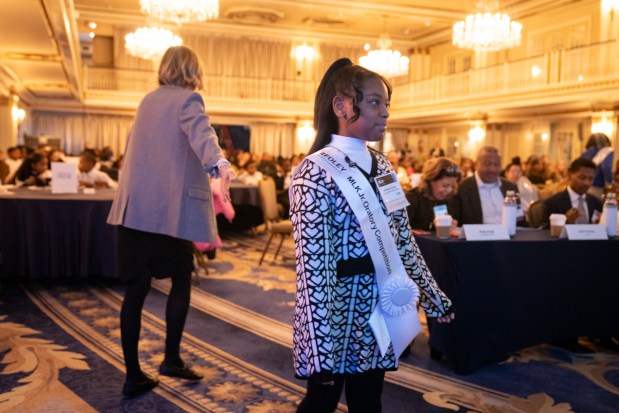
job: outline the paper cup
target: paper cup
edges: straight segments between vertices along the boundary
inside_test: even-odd
[[[449,238],[450,234],[450,230],[452,221],[452,217],[449,215],[440,215],[435,217],[436,234],[438,238],[445,239]]]
[[[563,214],[551,214],[549,218],[550,224],[550,235],[553,237],[558,237],[561,233],[564,226],[566,222],[566,216]]]

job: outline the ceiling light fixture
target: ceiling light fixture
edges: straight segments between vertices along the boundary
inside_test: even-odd
[[[364,49],[368,53],[359,59],[359,64],[366,68],[381,74],[386,77],[394,77],[407,75],[409,67],[409,58],[406,56],[402,56],[400,52],[396,50],[391,50],[392,42],[389,36],[385,32],[385,20],[383,20],[383,32],[379,37],[376,43],[377,49],[372,50],[369,44],[364,45]]]
[[[161,21],[169,21],[178,24],[201,22],[211,19],[217,18],[219,14],[219,0],[140,0],[141,11],[146,14]]]
[[[181,38],[173,34],[170,30],[158,27],[141,27],[134,32],[130,33],[125,36],[125,47],[128,53],[133,56],[149,60],[156,60],[160,59],[168,48],[174,46],[179,46],[183,42]]]
[[[468,49],[480,52],[491,52],[519,46],[521,42],[522,25],[516,21],[512,21],[509,15],[501,13],[492,13],[487,12],[468,15],[465,19],[454,24],[453,29],[452,44],[460,48]],[[488,9],[488,1],[484,1],[485,8]]]

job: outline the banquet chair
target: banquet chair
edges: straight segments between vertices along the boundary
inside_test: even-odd
[[[259,265],[261,264],[273,238],[277,233],[281,238],[273,259],[275,260],[280,250],[285,238],[293,232],[292,224],[290,220],[284,220],[280,219],[280,213],[277,201],[277,195],[274,180],[267,176],[258,183],[260,202],[265,226],[270,235],[260,258]]]
[[[533,228],[539,228],[542,224],[542,215],[544,207],[544,201],[538,200],[530,203],[529,207],[527,211],[527,218],[529,225]]]
[[[204,257],[204,253],[200,250],[194,245],[193,247],[194,263],[194,268],[193,275],[194,281],[196,285],[200,285],[201,278],[200,275],[200,270],[203,270],[208,277],[208,268],[206,264],[206,261]]]

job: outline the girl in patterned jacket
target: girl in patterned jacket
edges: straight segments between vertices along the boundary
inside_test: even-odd
[[[375,269],[359,220],[331,174],[317,163],[311,154],[294,170],[290,190],[290,218],[293,224],[296,250],[297,286],[294,322],[294,364],[296,377],[308,380],[306,395],[296,411],[316,413],[333,412],[336,408],[344,385],[349,412],[380,412],[382,390],[385,371],[397,370],[398,358],[391,343],[386,351],[381,350],[370,323],[370,316],[379,304],[379,291]],[[317,90],[314,112],[314,124],[317,134],[310,154],[327,148],[342,154],[350,168],[357,168],[369,182],[378,199],[399,256],[405,269],[406,277],[415,283],[419,291],[419,303],[429,317],[436,317],[438,322],[450,322],[454,317],[450,301],[435,283],[411,234],[407,214],[404,208],[389,213],[372,178],[394,172],[384,155],[369,148],[366,143],[379,141],[385,133],[392,88],[383,77],[344,58],[334,62],[325,74]]]

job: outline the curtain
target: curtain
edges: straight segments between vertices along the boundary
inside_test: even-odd
[[[296,125],[292,123],[252,123],[250,130],[250,153],[268,153],[274,156],[292,157],[293,153],[294,142],[296,131]]]
[[[61,137],[63,150],[70,155],[76,155],[82,152],[85,147],[101,148],[109,146],[116,157],[124,152],[127,138],[134,118],[133,116],[93,114],[66,113],[34,111],[32,115],[32,135],[36,136],[43,135],[53,135]]]

